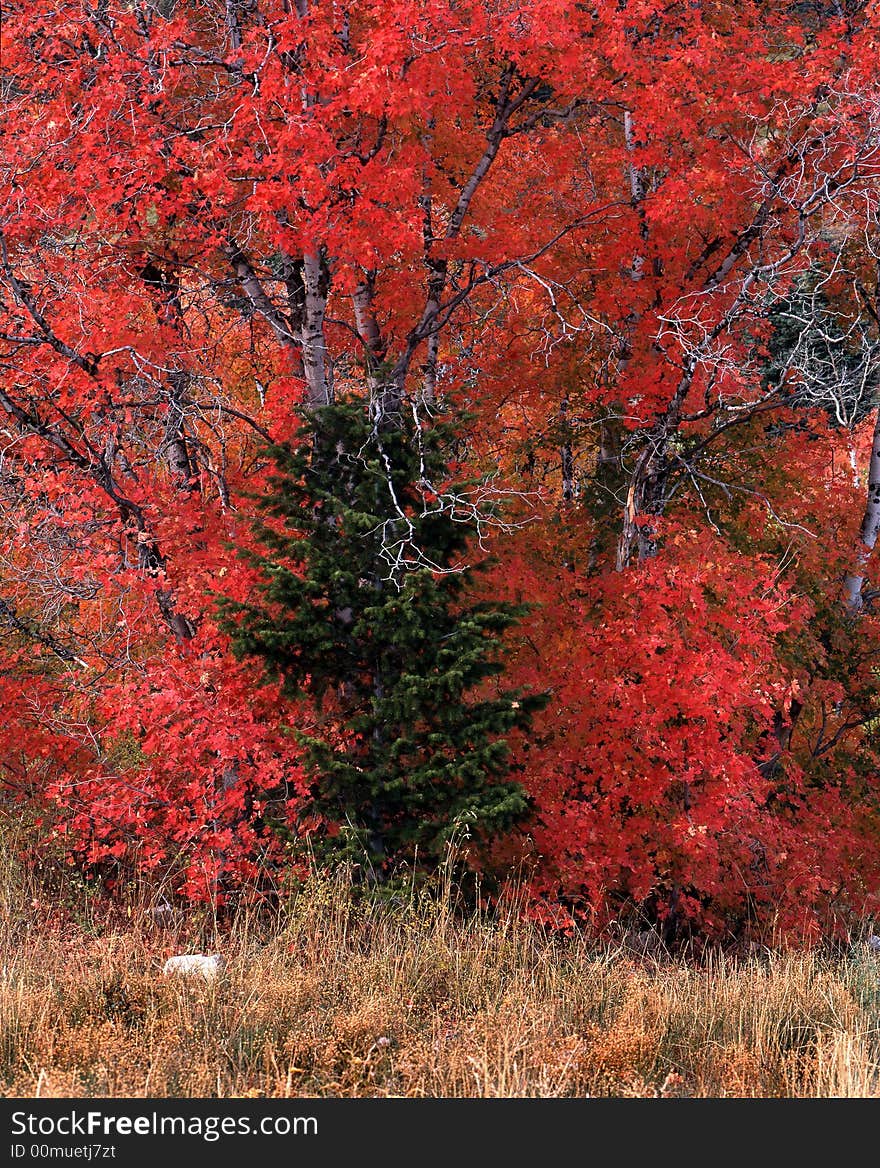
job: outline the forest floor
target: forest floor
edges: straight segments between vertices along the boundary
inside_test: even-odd
[[[524,921],[515,910],[493,915],[455,912],[450,894],[406,898],[396,905],[359,901],[340,883],[305,887],[272,916],[243,909],[223,928],[204,911],[154,913],[141,901],[113,907],[74,881],[62,898],[8,860],[0,876],[0,1094],[9,1097],[274,1097],[340,1096],[477,1097],[880,1097],[880,961],[862,941],[835,953],[818,949],[755,949],[748,957],[704,956],[701,961],[639,950],[638,944],[555,935]],[[214,983],[161,976],[166,956],[187,951],[222,952],[228,968]]]

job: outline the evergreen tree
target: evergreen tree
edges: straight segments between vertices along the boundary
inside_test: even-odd
[[[490,601],[473,602],[466,594],[474,569],[466,560],[475,531],[474,515],[456,513],[448,498],[466,485],[446,488],[442,499],[429,487],[449,478],[445,450],[455,435],[449,424],[437,422],[425,430],[412,418],[395,415],[374,426],[362,402],[349,399],[309,412],[293,444],[270,450],[275,467],[267,492],[256,498],[263,517],[255,521],[263,552],[248,556],[260,568],[259,596],[246,603],[223,602],[224,618],[236,655],[262,657],[269,675],[280,676],[289,694],[308,694],[326,716],[327,734],[299,734],[310,773],[314,808],[327,822],[354,829],[326,839],[337,854],[351,838],[379,875],[397,861],[436,863],[456,826],[465,822],[475,839],[486,841],[512,827],[528,810],[524,789],[509,777],[508,731],[526,726],[544,698],[510,690],[489,695],[480,685],[502,671],[500,637],[524,612],[521,607]]]

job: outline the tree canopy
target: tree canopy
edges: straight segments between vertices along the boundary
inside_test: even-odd
[[[484,810],[484,831],[468,862],[525,881],[528,909],[540,918],[600,925],[634,916],[719,937],[765,928],[833,934],[878,902],[877,580],[872,553],[880,525],[880,426],[877,391],[880,122],[877,3],[577,2],[236,0],[9,0],[3,28],[0,232],[0,778],[9,815],[28,804],[83,871],[111,882],[139,870],[189,898],[222,898],[266,887],[303,858],[317,825],[366,813],[349,768],[367,764],[370,790],[399,793],[377,836],[401,829],[435,852],[458,809]],[[255,616],[267,602],[288,622],[281,642]],[[418,801],[432,784],[435,819],[419,820]],[[397,545],[385,585],[376,564]],[[355,461],[332,470],[334,443]]]

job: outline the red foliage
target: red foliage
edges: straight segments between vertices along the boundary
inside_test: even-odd
[[[38,799],[84,868],[138,868],[191,897],[258,882],[290,861],[284,839],[303,835],[302,782],[290,729],[316,712],[291,708],[247,666],[233,662],[213,623],[213,593],[245,594],[253,582],[234,551],[247,537],[247,493],[261,483],[264,442],[289,437],[299,403],[327,401],[334,387],[374,397],[387,386],[428,417],[434,398],[477,412],[462,462],[492,474],[523,528],[493,537],[501,587],[540,604],[514,645],[511,673],[553,700],[516,761],[535,808],[525,839],[535,903],[607,921],[632,907],[670,925],[721,933],[751,924],[829,931],[876,894],[876,620],[868,603],[857,618],[840,604],[840,579],[866,560],[853,550],[864,510],[864,469],[874,415],[837,424],[821,401],[797,402],[798,368],[768,388],[769,305],[821,271],[832,310],[876,343],[877,185],[880,150],[874,1],[839,19],[817,5],[504,2],[323,5],[275,0],[136,3],[10,0],[4,24],[5,136],[0,234],[0,414],[0,620],[8,632],[3,668],[1,757],[11,797]],[[499,855],[515,859],[520,838],[499,842]]]

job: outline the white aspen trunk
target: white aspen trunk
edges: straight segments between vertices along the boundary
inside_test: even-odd
[[[860,476],[858,468],[855,446],[852,440],[852,435],[850,435],[850,442],[848,455],[852,473],[852,485],[857,488],[860,486]]]
[[[878,409],[874,428],[868,478],[866,505],[859,533],[859,546],[856,552],[855,569],[845,575],[843,587],[843,598],[846,609],[855,615],[863,606],[862,590],[866,576],[865,569],[875,546],[880,528],[880,409]]]
[[[320,255],[312,253],[303,256],[304,307],[301,334],[301,344],[303,372],[307,388],[307,403],[310,408],[317,408],[329,404],[333,401],[332,371],[324,333],[324,325],[329,279]]]
[[[368,273],[365,279],[357,287],[352,297],[357,330],[366,347],[368,354],[367,371],[371,416],[379,423],[386,414],[399,410],[403,395],[402,381],[385,366],[387,347],[373,309],[374,285],[374,273]]]
[[[627,109],[624,113],[624,134],[626,150],[629,156],[627,167],[629,184],[632,204],[639,214],[640,224],[640,235],[644,239],[647,234],[643,208],[645,193],[644,179],[641,170],[634,165],[632,158],[635,146],[633,113]],[[631,269],[631,276],[634,281],[642,278],[645,260],[644,255],[638,254],[634,257]]]
[[[386,347],[373,308],[374,286],[374,273],[367,273],[366,277],[356,288],[352,298],[357,331],[367,350],[367,379],[371,396],[375,395],[377,388],[377,372],[386,355]]]
[[[228,254],[240,285],[253,306],[254,310],[266,319],[278,341],[289,351],[296,366],[300,364],[301,356],[297,339],[289,323],[268,296],[248,259],[233,242],[228,249]]]
[[[357,328],[360,335],[370,352],[377,360],[381,360],[384,354],[384,346],[382,341],[381,332],[372,309],[373,289],[370,281],[365,281],[358,285],[352,297]]]

